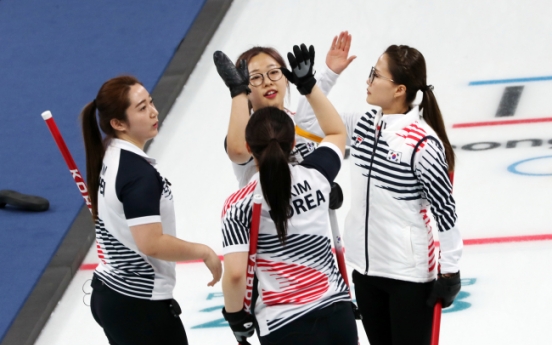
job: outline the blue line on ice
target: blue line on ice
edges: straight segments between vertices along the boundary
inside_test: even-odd
[[[473,86],[488,85],[494,84],[517,83],[523,83],[541,81],[547,81],[552,80],[552,76],[542,76],[540,77],[517,78],[511,79],[501,79],[489,80],[473,81],[469,82],[469,86]]]

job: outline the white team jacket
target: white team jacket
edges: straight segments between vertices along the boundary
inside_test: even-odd
[[[439,263],[441,273],[452,273],[458,271],[463,244],[456,223],[455,203],[451,193],[452,187],[448,175],[443,146],[433,130],[423,119],[417,106],[406,114],[388,115],[382,116],[380,111],[373,109],[366,113],[341,114],[347,129],[351,151],[351,167],[352,183],[351,206],[345,222],[344,240],[347,262],[360,273],[414,282],[427,282],[435,279]],[[295,120],[301,128],[319,136],[323,136],[313,113],[299,109]],[[430,219],[438,227],[441,255],[435,246]],[[376,131],[377,123],[381,129]]]

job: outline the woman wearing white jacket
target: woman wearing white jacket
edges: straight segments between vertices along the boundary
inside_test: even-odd
[[[416,345],[429,344],[434,303],[441,298],[444,307],[449,307],[460,289],[459,263],[463,245],[456,223],[457,218],[449,173],[454,170],[454,154],[445,130],[442,117],[431,85],[427,85],[425,60],[419,51],[411,47],[391,45],[379,58],[368,79],[367,102],[382,109],[371,108],[365,113],[341,114],[347,128],[352,162],[352,184],[351,207],[345,222],[344,238],[347,262],[354,268],[353,277],[357,301],[370,344]],[[298,126],[311,133],[322,135],[314,116],[299,111],[296,120]],[[434,242],[431,224],[435,224],[439,230],[440,254]],[[420,106],[412,104],[419,90],[424,94]]]

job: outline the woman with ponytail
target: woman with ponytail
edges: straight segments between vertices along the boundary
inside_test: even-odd
[[[91,310],[96,321],[103,329],[111,345],[188,344],[186,334],[179,316],[181,310],[173,296],[175,281],[175,262],[202,259],[213,275],[210,287],[220,280],[222,267],[218,256],[207,246],[177,239],[173,198],[169,181],[157,172],[155,160],[144,153],[144,144],[158,134],[158,113],[148,92],[136,78],[129,76],[122,76],[108,80],[102,85],[94,101],[86,105],[81,114],[83,136],[85,144],[88,182],[96,231],[97,250],[100,261],[92,280]]]
[[[434,302],[441,299],[443,307],[449,307],[460,289],[459,262],[463,246],[458,228],[450,175],[454,170],[454,154],[445,130],[443,119],[433,92],[433,86],[427,84],[425,59],[422,54],[413,47],[391,45],[379,58],[368,77],[367,102],[370,108],[364,113],[341,114],[347,129],[352,160],[351,207],[345,222],[344,238],[347,263],[354,268],[352,275],[359,309],[363,317],[362,321],[371,345],[426,345],[430,343]],[[312,133],[323,135],[314,118],[297,114],[296,123]],[[431,225],[437,226],[440,248],[436,248]],[[413,104],[419,93],[423,94],[421,104]]]
[[[356,345],[358,340],[356,325],[348,289],[333,259],[329,230],[328,208],[331,185],[340,168],[346,142],[346,131],[341,119],[316,82],[313,74],[314,48],[294,47],[294,54],[288,55],[292,71],[282,68],[282,72],[290,82],[294,83],[310,104],[325,136],[319,147],[298,164],[292,165],[289,158],[295,144],[294,124],[287,113],[276,107],[266,107],[253,112],[245,130],[246,149],[253,157],[257,172],[246,186],[230,196],[225,203],[222,214],[224,269],[222,284],[224,299],[223,315],[228,322],[238,342],[243,343],[257,330],[261,344],[313,344],[328,345],[333,344]],[[253,292],[253,316],[243,309],[249,246],[249,231],[252,214],[252,201],[255,191],[263,196],[261,219],[258,238],[256,276],[258,283]]]

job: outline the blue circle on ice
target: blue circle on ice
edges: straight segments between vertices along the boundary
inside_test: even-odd
[[[520,171],[518,170],[518,166],[531,161],[546,159],[552,159],[552,155],[547,155],[549,156],[543,156],[531,158],[519,161],[508,166],[508,171],[517,174],[528,176],[552,176],[552,172],[550,173],[532,173]]]

